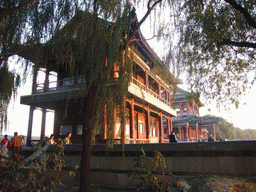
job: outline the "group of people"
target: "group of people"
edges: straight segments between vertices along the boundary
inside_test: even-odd
[[[19,137],[17,132],[15,132],[14,135],[11,140],[8,139],[8,135],[5,135],[0,144],[1,144],[0,152],[0,156],[7,157],[8,150],[11,149],[13,153],[19,154],[22,147],[22,141],[21,137]],[[72,144],[71,139],[71,134],[69,131],[66,135],[65,142],[66,140],[66,144]],[[50,144],[57,144],[57,143],[54,139],[55,136],[53,134],[50,136],[49,143]]]
[[[65,140],[66,144],[72,144],[71,139],[71,134],[69,131],[66,135],[66,136]],[[58,143],[54,140],[55,135],[53,134],[52,133],[49,140],[49,144],[53,145],[56,144]]]
[[[169,136],[169,139],[170,143],[173,142],[177,143],[177,139],[176,135],[174,131],[173,130]],[[208,138],[208,142],[214,142],[214,138],[211,133]],[[197,141],[200,142],[205,142],[203,138],[201,138]]]
[[[15,153],[19,155],[21,147],[22,147],[22,141],[21,137],[19,137],[17,132],[14,133],[14,138],[13,136],[10,142],[7,135],[6,134],[3,140],[2,138],[1,145],[2,146],[0,152],[1,156],[6,157],[7,157],[8,150],[11,149],[13,153]]]

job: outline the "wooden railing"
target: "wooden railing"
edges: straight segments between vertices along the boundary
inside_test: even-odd
[[[132,79],[132,83],[139,87],[141,89],[145,91],[154,97],[160,100],[160,98],[159,94],[149,88],[146,88],[146,86],[144,84],[133,77]],[[170,105],[169,104],[166,99],[162,98],[161,97],[161,102],[165,103],[166,105]]]
[[[36,89],[34,93],[52,92],[56,91],[60,91],[73,89],[80,88],[86,88],[85,78],[78,78],[76,79],[71,77],[63,80],[53,81],[49,82],[47,87],[48,88],[44,89],[44,83],[37,84]],[[164,98],[160,98],[159,94],[149,88],[147,88],[144,84],[133,77],[132,78],[131,84],[132,83],[137,86],[141,89],[145,91],[152,96],[156,98],[162,102],[167,105],[169,104]],[[119,79],[117,78],[113,78],[111,82],[110,80],[110,84],[117,83],[115,82]]]
[[[46,92],[58,91],[71,89],[78,88],[86,88],[85,78],[76,78],[78,79],[72,78],[67,78],[67,79],[55,81],[49,82],[47,88],[46,87]],[[35,92],[36,93],[40,93],[45,92],[44,87],[44,83],[39,83],[41,84],[37,84],[37,86]]]

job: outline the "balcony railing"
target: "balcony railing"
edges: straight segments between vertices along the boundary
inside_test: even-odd
[[[62,80],[54,81],[49,82],[48,85],[49,85],[48,88],[44,89],[44,83],[37,84],[37,85],[36,89],[34,93],[53,92],[58,91],[62,91],[80,88],[86,88],[85,78],[77,78],[77,79],[70,77],[72,78],[66,78]],[[160,98],[159,94],[149,88],[147,88],[144,84],[133,77],[131,83],[132,83],[149,94],[155,98],[159,100],[163,103],[167,105],[169,105],[169,103],[163,98],[160,99]],[[115,78],[110,81],[110,84],[116,83],[117,79]]]
[[[138,81],[138,80],[133,77],[132,78],[132,83],[139,87],[140,88],[144,90],[146,90],[146,86],[142,83]]]
[[[156,98],[160,100],[159,94],[149,88],[146,88],[146,86],[144,84],[133,77],[132,79],[132,83],[139,87],[141,89],[145,91]],[[168,103],[166,99],[162,98],[161,97],[161,102],[166,103],[164,104],[168,105]]]
[[[35,92],[36,93],[51,92],[56,91],[60,91],[73,89],[78,88],[86,88],[85,78],[76,78],[78,79],[72,78],[66,78],[63,80],[53,81],[48,83],[48,89],[47,87],[45,92],[44,87],[44,83],[37,84],[37,86]]]

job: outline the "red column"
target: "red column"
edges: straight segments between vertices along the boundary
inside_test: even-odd
[[[190,127],[188,131],[189,133],[189,141],[191,138],[191,129]]]
[[[186,129],[187,141],[189,141],[189,135],[188,130],[189,124],[186,124]]]
[[[131,98],[131,103],[130,118],[130,138],[133,139],[134,139],[134,98]],[[134,143],[134,140],[132,140],[132,143]]]
[[[106,133],[107,119],[107,106],[105,103],[104,107],[103,116],[102,134],[103,134],[102,137],[103,140],[106,140]]]
[[[146,67],[145,74],[146,82],[145,80],[146,84],[145,88],[146,86],[146,92],[148,89],[148,69]]]
[[[181,126],[179,124],[178,128],[179,138],[179,140],[183,140],[182,139]]]
[[[183,112],[183,106],[181,102],[180,103],[180,113],[182,116]]]
[[[166,103],[168,107],[169,105],[169,93],[167,89],[165,90],[166,94]]]
[[[199,133],[198,129],[198,125],[196,125],[196,141],[200,140],[199,139],[199,134],[198,131]]]
[[[216,142],[216,134],[215,129],[215,125],[212,125],[213,131],[214,142],[215,140]]]
[[[123,109],[119,109],[122,110],[123,110],[124,118],[124,122],[123,126],[121,122],[121,129],[123,130],[121,130],[123,133],[123,135],[121,135],[121,140],[123,141],[120,141],[124,144],[126,144],[126,127],[125,129],[126,123],[125,119],[126,109],[126,102],[125,104],[126,98],[124,94],[123,99]]]
[[[169,107],[171,107],[171,95],[169,90],[168,95],[168,99]]]
[[[149,106],[147,106],[146,119],[146,139],[149,139],[150,137],[150,111]]]
[[[170,121],[169,116],[166,118],[167,122],[167,133],[165,134],[167,134],[166,138],[169,139],[169,136],[171,132],[170,131]]]
[[[158,82],[158,91],[159,99],[161,102],[161,85],[159,81]]]
[[[163,130],[162,132],[163,128],[162,117],[162,112],[160,112],[159,117],[159,143],[163,143]]]
[[[181,129],[181,140],[184,141],[184,131],[183,127],[179,128]]]
[[[113,130],[114,136],[114,141],[116,138],[116,115],[117,109],[115,106],[114,113],[114,126]]]
[[[172,121],[172,117],[170,117],[170,122],[169,120],[170,124],[170,134],[173,130]]]

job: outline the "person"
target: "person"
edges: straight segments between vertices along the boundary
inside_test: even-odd
[[[69,131],[66,135],[66,144],[72,144],[71,139],[70,140],[71,136],[71,133]]]
[[[53,144],[51,145],[56,144],[58,143],[54,140],[55,135],[54,137],[54,134],[51,134],[49,141],[49,144]]]
[[[202,135],[200,135],[200,140],[199,138],[198,142],[205,142],[205,140],[204,140]]]
[[[4,139],[2,139],[1,144],[0,155],[4,157],[7,157],[8,150],[10,147],[10,141],[8,139],[8,135],[5,135]]]
[[[174,131],[172,131],[169,137],[169,141],[172,142],[173,142],[177,143],[177,139],[176,135]]]
[[[208,142],[214,142],[214,138],[211,133],[208,138]]]
[[[19,137],[17,131],[16,133],[15,131],[14,136],[11,140],[11,144],[10,145],[13,153],[15,153],[19,155],[20,149],[22,146],[22,139]]]
[[[8,134],[7,136],[6,134],[3,140],[2,138],[1,145],[4,145],[8,148],[10,148],[10,142],[8,138]]]

